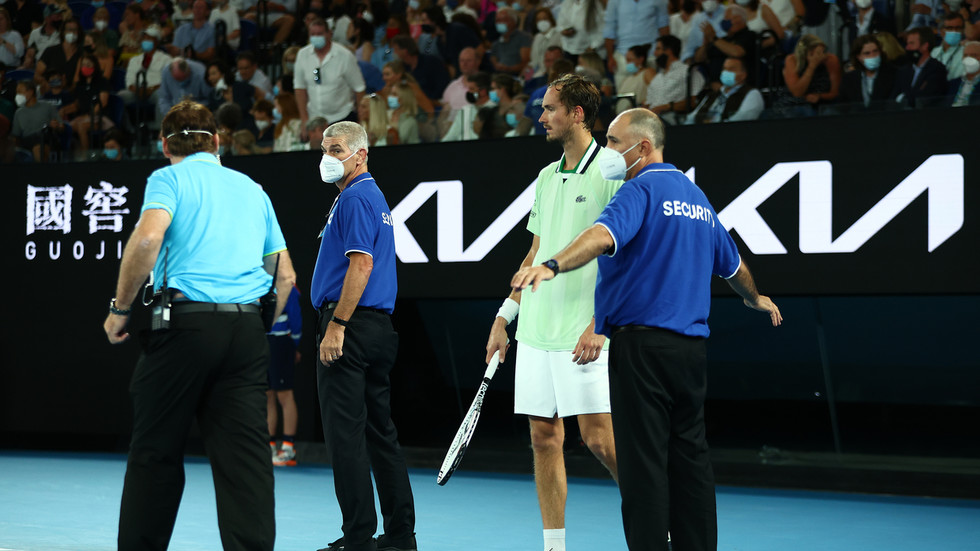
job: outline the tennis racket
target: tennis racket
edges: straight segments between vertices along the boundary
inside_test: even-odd
[[[499,364],[499,351],[494,353],[484,375],[481,385],[450,446],[437,476],[437,483],[441,486],[446,484],[460,463],[464,454],[473,435],[480,415],[483,402],[486,392]]]

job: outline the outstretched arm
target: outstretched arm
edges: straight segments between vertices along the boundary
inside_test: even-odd
[[[614,246],[613,237],[605,226],[595,224],[581,233],[572,242],[553,257],[562,272],[571,271],[583,266],[593,259]],[[530,286],[534,292],[541,282],[554,278],[556,274],[550,269],[542,265],[523,268],[512,277],[511,287],[516,290],[522,290]]]
[[[778,308],[769,297],[759,294],[756,288],[754,280],[746,264],[742,261],[734,276],[726,280],[729,284],[743,299],[745,305],[756,310],[769,313],[773,326],[779,326],[782,322],[782,317]]]

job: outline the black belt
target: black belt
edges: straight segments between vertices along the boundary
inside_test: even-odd
[[[388,312],[384,310],[371,307],[361,306],[355,307],[355,311],[366,311],[383,314],[383,315],[390,316]],[[326,311],[335,309],[339,303],[337,302],[328,302],[321,307],[321,311]]]
[[[174,313],[188,314],[189,313],[203,313],[207,312],[260,314],[260,307],[256,304],[215,303],[190,301],[173,302],[171,307]]]
[[[662,328],[648,326],[636,325],[625,325],[623,326],[613,326],[612,333],[617,333],[631,331],[663,331]]]

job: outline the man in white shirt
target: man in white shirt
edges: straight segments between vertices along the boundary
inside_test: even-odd
[[[240,45],[241,27],[239,15],[235,8],[230,4],[229,0],[216,0],[213,5],[214,6],[209,17],[209,22],[217,28],[217,21],[223,21],[225,24],[225,31],[226,41],[229,47],[233,50],[238,50]]]
[[[250,51],[244,51],[238,54],[236,62],[237,68],[236,80],[240,82],[246,82],[251,85],[264,91],[266,95],[266,99],[272,100],[272,84],[270,80],[258,66],[254,53]]]
[[[322,18],[317,17],[311,21],[308,28],[311,43],[298,50],[293,78],[296,99],[302,123],[304,127],[309,119],[318,116],[323,117],[331,124],[344,120],[357,121],[355,107],[365,92],[366,86],[354,55],[351,51],[338,44],[332,42],[332,32]]]
[[[679,60],[681,44],[677,37],[666,35],[657,38],[653,55],[659,71],[648,86],[646,97],[648,108],[672,125],[677,123],[678,115],[687,111],[686,100],[690,95],[693,106],[695,98],[704,86],[705,82],[704,78],[698,70],[690,70],[690,93],[688,93],[688,84],[689,66]]]
[[[162,79],[161,73],[174,59],[164,51],[158,48],[161,29],[158,25],[152,24],[144,29],[141,42],[143,52],[131,58],[128,63],[125,80],[126,89],[117,93],[127,106],[135,103],[141,99],[155,106],[159,100],[158,94]],[[140,72],[145,72],[146,95],[141,97],[141,91],[137,84],[137,77]],[[155,118],[158,110],[152,109],[154,118]],[[150,126],[156,127],[155,120]]]
[[[466,77],[476,74],[480,68],[476,50],[472,48],[464,48],[460,53],[458,59],[461,75],[449,83],[444,92],[441,100],[442,108],[440,115],[440,120],[447,124],[454,120],[458,111],[470,104],[466,99],[466,95],[469,90],[466,83]]]
[[[446,142],[478,139],[478,135],[474,128],[473,122],[477,119],[477,115],[480,109],[487,107],[495,107],[496,103],[489,100],[489,93],[491,82],[490,74],[479,72],[466,77],[467,91],[467,105],[459,111],[448,131],[443,137],[441,141]]]
[[[932,49],[929,55],[944,64],[947,70],[947,79],[952,80],[962,77],[964,73],[963,64],[963,55],[964,49],[961,43],[964,34],[965,22],[963,16],[958,13],[951,13],[946,15],[940,33],[943,39],[941,44]]]

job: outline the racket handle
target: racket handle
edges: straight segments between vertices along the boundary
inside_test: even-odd
[[[492,355],[484,376],[485,379],[491,379],[495,373],[499,364],[500,352],[499,350]],[[508,337],[507,344],[509,345],[510,341]]]

